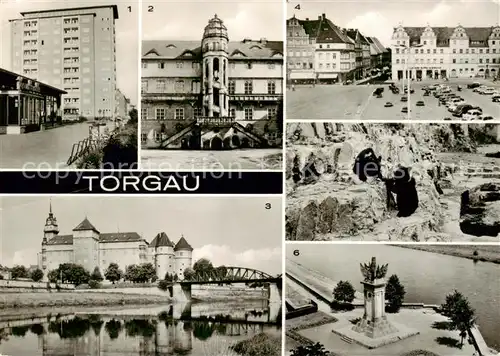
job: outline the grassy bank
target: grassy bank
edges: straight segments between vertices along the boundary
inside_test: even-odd
[[[286,323],[286,333],[285,331],[286,338],[285,347],[287,351],[288,351],[302,345],[314,344],[314,342],[303,336],[299,334],[300,330],[311,328],[317,326],[334,323],[338,320],[336,318],[323,312],[319,311],[318,312],[310,314],[287,320]]]
[[[496,245],[392,245],[397,247],[418,250],[452,256],[465,258],[478,261],[500,264],[500,246]]]
[[[271,356],[281,356],[281,337],[272,335],[269,335],[265,333],[261,333],[249,339],[239,342],[231,348],[238,354],[244,356],[258,356],[262,355]]]
[[[31,308],[52,307],[75,306],[101,306],[124,305],[164,304],[170,301],[165,296],[112,293],[86,292],[77,292],[79,291],[69,292],[61,291],[59,292],[38,292],[12,293],[0,292],[0,309],[15,308]]]

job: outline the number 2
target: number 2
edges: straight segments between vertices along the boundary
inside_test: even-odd
[[[154,6],[150,5],[148,7],[148,12],[154,12]]]

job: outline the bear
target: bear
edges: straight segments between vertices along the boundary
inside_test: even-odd
[[[375,153],[372,148],[366,148],[359,153],[356,158],[354,164],[353,168],[353,172],[357,175],[362,182],[366,182],[368,177],[374,177],[382,179],[381,168],[381,163],[382,157],[380,156],[377,157]]]
[[[394,178],[389,179],[385,179],[388,197],[387,201],[389,206],[391,200],[389,195],[396,194],[396,204],[398,212],[397,217],[409,217],[416,211],[419,205],[418,194],[416,187],[416,181],[411,175],[407,167],[400,167],[394,171]]]

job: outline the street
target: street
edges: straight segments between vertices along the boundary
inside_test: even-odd
[[[66,163],[71,153],[73,144],[88,137],[89,133],[89,123],[84,122],[48,130],[16,135],[0,135],[0,168],[13,169],[39,169],[43,170],[52,169],[68,169]]]
[[[409,115],[401,112],[402,107],[408,106],[406,102],[401,102],[401,94],[394,94],[389,90],[388,85],[318,85],[314,88],[310,86],[297,86],[295,91],[287,91],[287,119],[294,120],[407,120]],[[452,117],[445,106],[438,106],[438,100],[432,96],[423,96],[424,92],[422,87],[435,83],[447,83],[455,92],[458,84],[464,89],[457,94],[464,98],[466,102],[482,108],[484,116],[500,117],[500,104],[491,101],[491,95],[482,95],[472,92],[472,89],[466,89],[467,84],[476,82],[500,89],[500,83],[476,79],[451,79],[447,82],[441,81],[432,81],[412,82],[411,87],[416,91],[411,96],[411,119],[418,120],[440,121],[447,117]],[[373,91],[380,86],[384,86],[383,98],[373,97]],[[424,101],[425,106],[416,106],[417,101]],[[394,107],[384,107],[386,102],[391,102]],[[401,90],[401,83],[396,84]]]

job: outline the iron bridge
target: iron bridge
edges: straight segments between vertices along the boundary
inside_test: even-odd
[[[204,272],[198,272],[189,279],[180,281],[181,284],[209,284],[232,283],[247,283],[252,282],[273,283],[277,283],[281,281],[282,277],[281,275],[273,276],[264,272],[249,268],[239,267],[217,267],[212,270]]]

